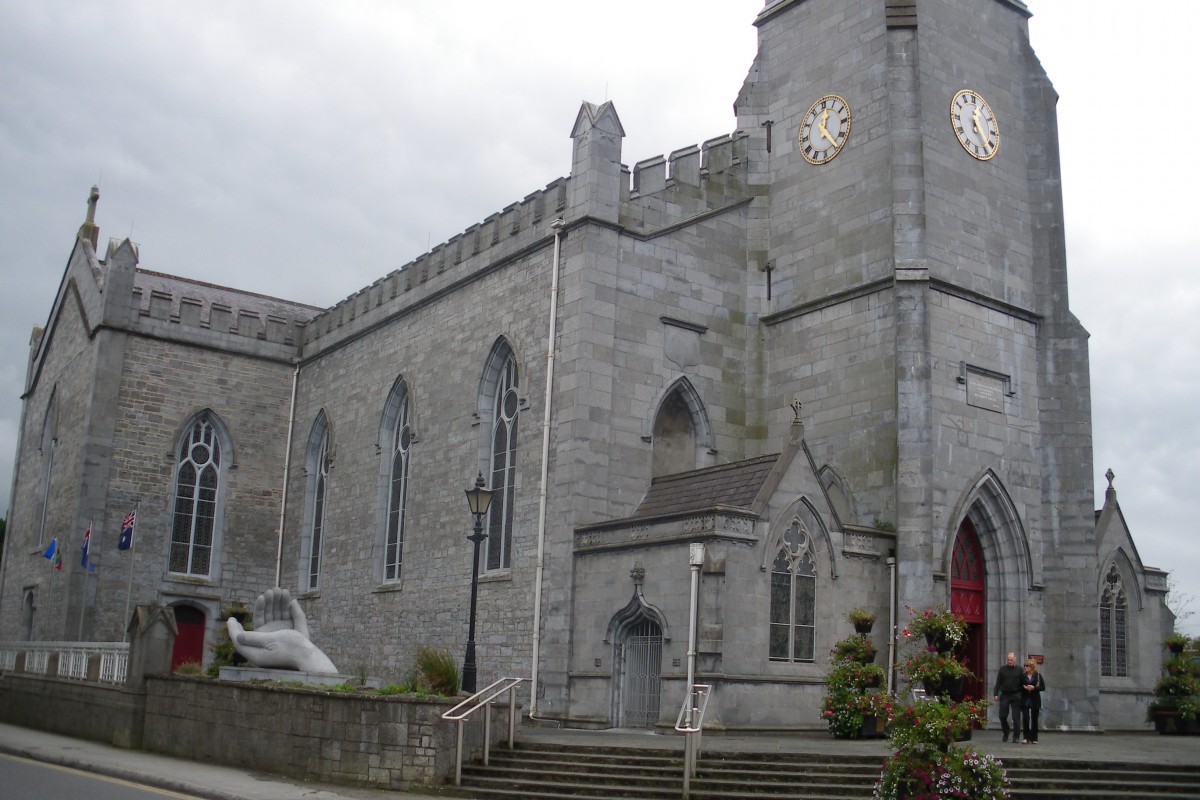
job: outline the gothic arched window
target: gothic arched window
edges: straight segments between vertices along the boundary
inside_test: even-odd
[[[205,411],[185,431],[178,446],[169,561],[169,571],[173,573],[207,577],[211,574],[219,508],[223,470],[222,437],[219,433],[215,416]]]
[[[42,454],[43,462],[41,493],[41,509],[39,514],[38,545],[40,546],[44,543],[46,528],[46,517],[50,507],[51,489],[51,481],[53,476],[54,460],[55,451],[57,446],[57,403],[56,389],[51,392],[51,396],[47,407],[39,448]]]
[[[321,569],[330,460],[329,455],[329,429],[327,417],[323,411],[318,414],[310,435],[306,463],[308,482],[307,515],[308,519],[307,532],[308,536],[306,589],[310,591],[318,588]]]
[[[484,561],[482,566],[486,571],[511,568],[512,533],[514,514],[516,471],[516,455],[519,405],[517,364],[511,350],[502,342],[494,349],[485,373],[484,390],[490,397],[490,486],[493,496],[487,520]]]
[[[1112,677],[1127,677],[1129,673],[1127,647],[1128,597],[1119,571],[1115,563],[1107,573],[1099,603],[1100,626],[1101,675]]]
[[[696,433],[689,407],[681,391],[672,391],[664,400],[655,418],[652,439],[653,444],[652,477],[689,471],[696,469]]]
[[[413,439],[410,423],[410,403],[407,385],[403,378],[398,378],[385,406],[384,424],[387,440],[383,453],[386,482],[386,505],[384,551],[384,581],[400,581],[402,570],[407,498],[410,464],[410,448]]]
[[[770,631],[769,656],[770,660],[801,662],[813,661],[815,656],[815,628],[816,566],[812,548],[812,538],[805,526],[799,519],[795,519],[784,534],[772,566],[770,590]]]

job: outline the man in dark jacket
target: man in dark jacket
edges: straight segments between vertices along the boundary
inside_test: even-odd
[[[1015,652],[1008,652],[1005,665],[999,668],[993,691],[994,699],[998,701],[1000,718],[1003,735],[1003,741],[1008,742],[1010,733],[1010,714],[1012,722],[1011,729],[1013,743],[1019,743],[1021,727],[1020,718],[1022,702],[1022,692],[1023,672],[1016,664]]]

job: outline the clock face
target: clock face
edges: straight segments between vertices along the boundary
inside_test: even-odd
[[[988,104],[978,93],[971,90],[961,90],[953,98],[950,108],[951,122],[959,143],[974,158],[985,161],[991,159],[997,154],[1000,144],[1000,134],[996,117]]]
[[[847,142],[851,125],[851,112],[846,99],[836,95],[826,95],[811,106],[804,118],[798,138],[800,153],[807,162],[816,165],[824,164],[834,158],[841,150]]]

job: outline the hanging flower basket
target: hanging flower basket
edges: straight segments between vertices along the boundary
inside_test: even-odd
[[[910,618],[903,633],[906,639],[910,640],[921,637],[925,639],[930,649],[940,653],[951,653],[965,642],[967,626],[963,618],[940,606],[935,609],[927,609],[919,613],[910,610]]]

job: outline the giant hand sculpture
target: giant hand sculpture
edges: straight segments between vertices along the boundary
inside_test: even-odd
[[[256,627],[254,631],[245,631],[240,622],[231,616],[227,621],[228,632],[236,650],[253,665],[266,668],[290,669],[318,674],[338,674],[337,669],[329,658],[310,641],[307,620],[302,608],[286,589],[275,587],[260,595],[255,602],[253,613]]]

